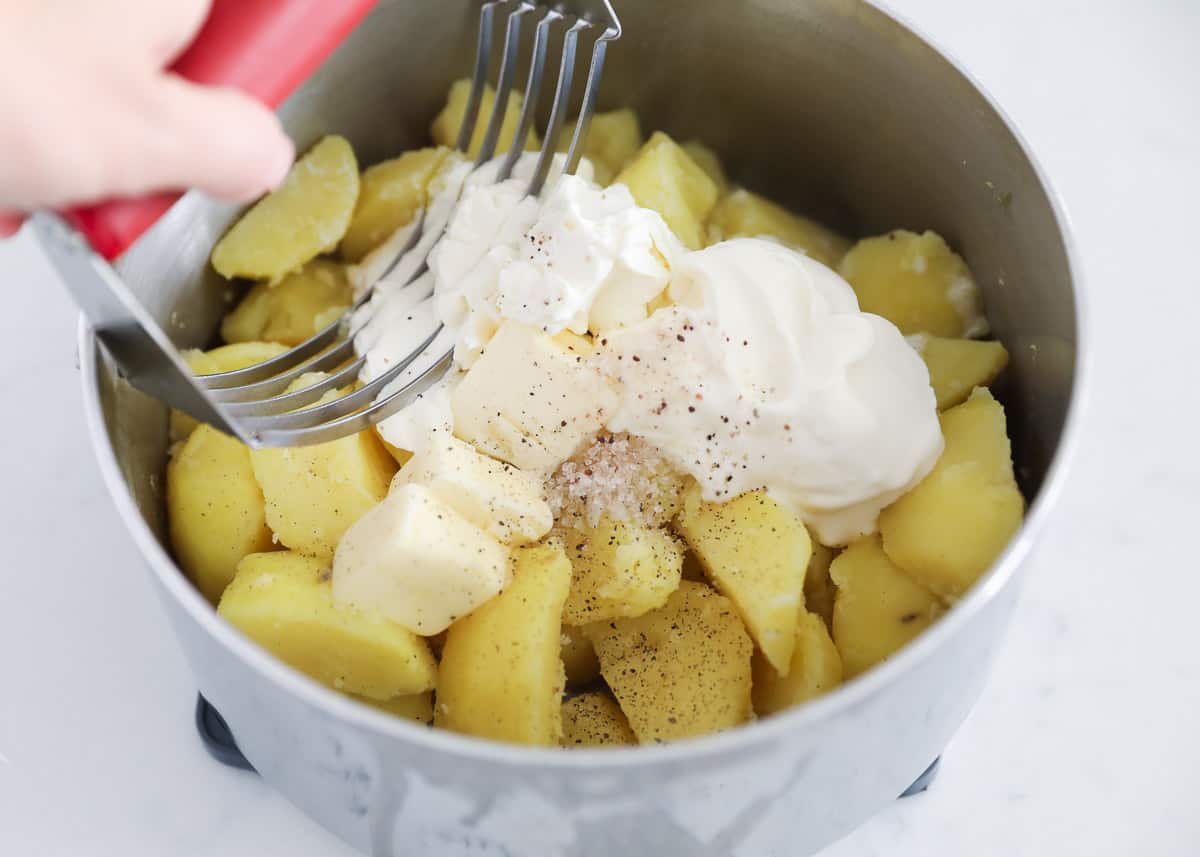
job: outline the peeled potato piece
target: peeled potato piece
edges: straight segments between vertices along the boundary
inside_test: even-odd
[[[627,108],[593,114],[582,154],[593,164],[595,181],[602,186],[610,184],[614,177],[637,152],[644,142],[637,114],[632,110]],[[559,139],[556,151],[567,152],[575,131],[577,120],[564,124]]]
[[[687,153],[665,133],[655,132],[614,180],[627,186],[639,205],[657,211],[685,245],[691,249],[699,249],[704,246],[703,227],[718,198],[718,187],[703,169],[695,163]]]
[[[934,468],[919,484],[880,514],[879,527],[888,556],[913,579],[935,592],[949,598],[959,597],[988,569],[1021,525],[1025,504],[1014,477],[1010,445],[1003,408],[985,388],[977,388],[967,401],[941,414],[940,421],[946,447]]]
[[[927,337],[921,344],[920,354],[928,369],[939,412],[963,403],[975,387],[989,386],[1008,363],[1008,353],[1000,342],[934,337]]]
[[[200,425],[193,430],[185,443],[171,458],[167,466],[167,509],[170,538],[175,555],[181,567],[209,601],[216,603],[235,574],[238,563],[248,554],[273,550],[272,534],[266,523],[263,494],[254,476],[248,448],[240,442],[207,425]]]
[[[564,685],[563,667],[560,658],[561,613],[570,579],[570,565],[560,547],[535,546],[515,549],[512,555],[512,581],[504,591],[449,627],[442,655],[434,725],[467,734],[528,745],[557,745],[562,734],[561,702]]]
[[[398,157],[371,166],[362,173],[360,191],[353,218],[339,247],[339,256],[350,262],[358,262],[387,239],[397,229],[409,223],[419,209],[425,207],[428,186],[450,151],[445,146],[405,152]]]
[[[375,700],[368,697],[353,695],[355,699],[386,713],[424,725],[430,725],[433,721],[433,693],[428,691],[423,693],[399,696],[386,700]]]
[[[464,119],[472,81],[464,79],[455,82],[450,88],[446,105],[433,121],[430,129],[433,142],[439,146],[455,147],[460,129]],[[509,93],[496,148],[496,155],[510,151],[518,123],[524,96],[515,86]],[[483,94],[467,154],[471,159],[478,155],[496,102],[494,87],[487,85]],[[536,130],[530,128],[524,147],[525,151],[537,151],[542,146]]]
[[[435,686],[436,664],[425,640],[374,613],[333,604],[328,562],[287,551],[249,555],[239,563],[237,575],[222,597],[217,611],[236,627],[287,664],[335,689],[382,701],[392,700],[398,696],[424,693]]]
[[[258,202],[237,221],[214,248],[211,259],[214,270],[227,278],[240,277],[273,280],[298,269],[318,254],[331,251],[343,237],[351,221],[359,191],[359,173],[352,147],[343,137],[331,135],[322,139],[294,164],[283,184]]]
[[[723,196],[729,192],[729,183],[723,165],[715,152],[697,139],[682,144],[682,148],[703,171],[711,178],[718,188],[719,196]]]
[[[255,449],[251,453],[251,461],[266,502],[266,520],[282,545],[304,554],[329,559],[346,530],[387,495],[390,482],[398,468],[396,460],[387,452],[375,431],[369,429],[337,440],[311,446]],[[306,373],[288,389],[299,389],[325,377],[320,373]],[[336,397],[338,391],[330,391],[321,401]]]
[[[753,645],[730,601],[703,583],[683,581],[664,606],[636,618],[594,623],[585,627],[600,660],[602,673],[641,743],[656,743],[706,734],[739,725],[751,715],[751,660]]]
[[[830,267],[835,267],[850,247],[850,242],[844,237],[813,220],[794,213],[767,199],[744,189],[738,189],[724,197],[712,212],[708,227],[710,244],[740,236],[755,237],[765,235],[770,236]]]
[[[626,718],[616,701],[608,692],[594,691],[575,696],[563,702],[561,711],[563,732],[560,744],[564,747],[587,747],[636,745],[637,740]]]
[[[782,677],[760,652],[755,653],[753,664],[753,700],[756,713],[762,716],[773,714],[828,692],[842,682],[842,662],[824,620],[818,615],[805,611],[801,611],[791,663],[786,676]]]
[[[844,675],[848,680],[887,658],[932,624],[944,611],[943,605],[935,595],[911,579],[892,562],[884,551],[877,536],[870,536],[853,543],[841,552],[830,567],[830,574],[837,587],[833,618],[833,639],[840,654]]]
[[[314,259],[297,272],[286,275],[276,284],[259,283],[252,287],[233,311],[224,318],[221,327],[222,338],[231,344],[258,340],[293,346],[305,341],[338,319],[353,303],[352,290],[343,265],[326,260]]]
[[[562,538],[572,566],[572,581],[563,616],[564,624],[580,625],[599,620],[636,616],[662,605],[679,584],[682,561],[682,548],[670,533],[624,521],[614,522],[604,517],[594,529],[584,528],[567,531]]]
[[[983,336],[989,328],[982,312],[979,291],[964,260],[950,248],[941,236],[931,231],[918,234],[905,230],[894,230],[886,234],[861,240],[842,259],[837,271],[853,286],[862,311],[879,315],[894,323],[904,335],[923,333],[941,337]]]
[[[182,351],[181,356],[195,375],[216,374],[243,368],[269,359],[282,353],[287,349],[282,344],[270,342],[241,342],[216,348],[206,352],[195,349]],[[172,408],[169,420],[169,436],[172,444],[186,439],[199,423],[193,417]]]
[[[676,525],[718,590],[732,601],[756,644],[781,675],[786,675],[792,655],[798,611],[804,604],[803,586],[811,552],[811,540],[803,523],[761,491],[749,492],[725,503],[702,502],[698,485],[692,483]]]

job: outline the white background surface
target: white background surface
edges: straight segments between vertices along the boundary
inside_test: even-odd
[[[1194,552],[1200,478],[1195,425],[1200,414],[1194,340],[1200,297],[1195,248],[1200,241],[1200,3],[1195,0],[1012,0],[1002,3],[896,0],[896,7],[966,64],[1017,121],[1068,203],[1088,280],[1094,367],[1088,432],[1055,524],[1037,556],[1016,625],[983,700],[945,756],[941,777],[926,795],[897,803],[822,857],[1121,855],[1144,852],[1166,857],[1200,854],[1200,739],[1200,656],[1196,642],[1200,576]],[[0,855],[173,855],[177,857],[348,857],[348,851],[249,775],[225,769],[205,756],[191,726],[194,686],[143,579],[141,564],[105,494],[85,438],[74,358],[74,311],[27,240],[0,244],[0,283],[8,310],[0,315],[0,399],[11,422],[0,428],[0,524],[6,561],[0,575]]]

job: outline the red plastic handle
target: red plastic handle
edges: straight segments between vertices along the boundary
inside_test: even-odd
[[[372,8],[376,0],[214,0],[207,20],[188,49],[177,60],[171,70],[193,82],[238,88],[274,109],[309,76]],[[64,212],[64,217],[87,238],[92,247],[110,261],[124,251],[172,205],[179,194],[165,193],[142,198],[110,200]]]

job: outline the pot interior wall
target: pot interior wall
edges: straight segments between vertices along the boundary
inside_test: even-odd
[[[995,333],[1013,355],[1000,390],[1009,414],[1020,478],[1032,501],[1057,447],[1071,393],[1076,345],[1074,296],[1065,242],[1045,190],[1010,130],[971,84],[932,49],[874,7],[845,0],[745,0],[734,15],[727,5],[697,0],[617,0],[625,34],[609,53],[601,107],[633,106],[647,131],[661,128],[679,139],[701,138],[717,150],[735,180],[860,237],[893,228],[936,229],[963,253],[980,283]],[[440,108],[450,82],[466,74],[472,56],[477,2],[462,0],[419,3],[385,0],[280,113],[301,150],[329,131],[347,135],[365,165],[427,142],[428,123]],[[210,345],[220,317],[237,294],[207,267],[208,251],[237,211],[193,194],[183,200],[121,259],[120,272],[181,347]],[[167,452],[165,409],[120,383],[101,360],[99,383],[110,435],[131,490],[153,530],[163,534],[162,473]]]

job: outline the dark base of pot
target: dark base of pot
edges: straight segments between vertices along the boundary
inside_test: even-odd
[[[230,729],[218,711],[206,701],[202,695],[198,695],[195,711],[195,724],[205,748],[216,761],[228,766],[248,771],[254,772],[254,768],[239,749]],[[899,797],[904,798],[922,793],[931,786],[938,772],[940,761],[939,756],[928,767]]]

